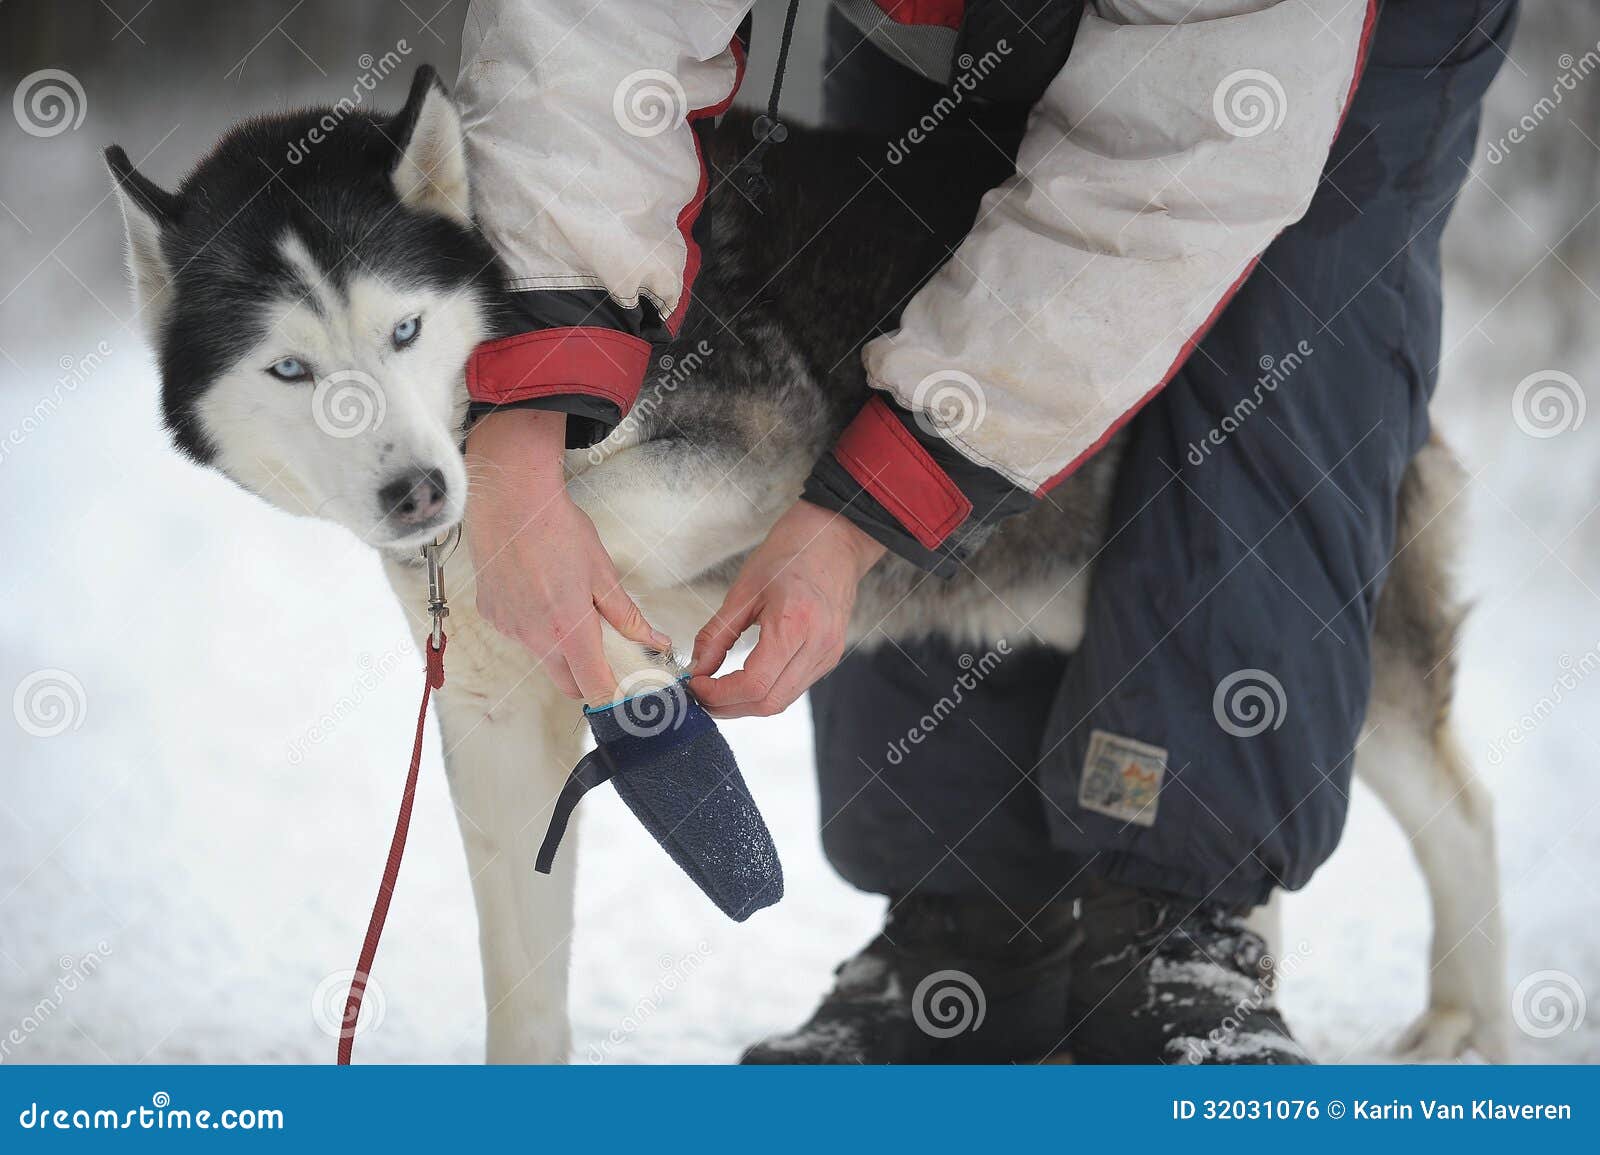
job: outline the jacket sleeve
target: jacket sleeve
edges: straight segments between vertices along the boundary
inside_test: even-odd
[[[568,412],[568,444],[577,448],[599,439],[631,409],[645,374],[652,344],[677,332],[700,260],[692,229],[708,186],[694,121],[726,110],[743,74],[743,51],[735,36],[750,3],[715,0],[666,4],[651,0],[473,0],[466,16],[458,91],[476,220],[508,268],[514,311],[507,335],[481,344],[468,359],[467,384],[475,416],[506,405]]]
[[[896,552],[935,572],[950,573],[1002,518],[1025,509],[1070,474],[1166,384],[1277,234],[1305,213],[1358,78],[1375,16],[1376,0],[1090,0],[1069,59],[1032,112],[1013,178],[984,197],[977,222],[954,256],[907,304],[898,330],[872,340],[863,353],[873,397],[807,481],[806,499],[844,513]]]

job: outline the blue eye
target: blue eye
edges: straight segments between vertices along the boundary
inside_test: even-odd
[[[309,379],[311,375],[309,370],[303,362],[296,358],[289,357],[282,359],[269,367],[267,371],[282,381],[301,381]]]
[[[392,340],[396,349],[402,349],[414,342],[420,333],[421,325],[420,314],[409,318],[396,325],[392,332]]]

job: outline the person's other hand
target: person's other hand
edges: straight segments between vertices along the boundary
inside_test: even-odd
[[[564,694],[596,705],[610,702],[618,685],[602,649],[601,619],[631,641],[665,650],[671,641],[651,627],[621,585],[621,580],[590,519],[567,495],[562,468],[565,414],[538,410],[507,410],[488,415],[470,431],[467,441],[470,487],[465,531],[477,571],[477,612],[499,632],[523,645],[542,665]]]
[[[718,717],[770,716],[788,707],[840,660],[860,578],[881,558],[886,549],[844,517],[800,500],[777,521],[764,541],[750,554],[721,607],[696,637],[690,688],[709,712]],[[712,677],[742,632],[753,624],[759,626],[759,639],[742,669],[720,677]]]

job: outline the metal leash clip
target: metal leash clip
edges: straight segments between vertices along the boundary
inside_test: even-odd
[[[422,547],[422,553],[428,568],[428,611],[431,621],[430,645],[436,651],[442,648],[444,620],[450,614],[444,590],[444,566],[459,545],[462,527],[458,525],[442,537]],[[441,558],[441,552],[447,545],[449,550]]]

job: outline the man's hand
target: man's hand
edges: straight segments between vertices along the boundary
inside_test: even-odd
[[[881,558],[886,549],[845,518],[800,500],[779,519],[761,545],[749,556],[721,608],[696,638],[690,688],[709,712],[718,717],[767,716],[783,711],[839,661],[860,578]],[[719,678],[712,677],[739,636],[751,623],[760,626],[759,640],[742,669]]]
[[[671,640],[653,630],[620,584],[620,578],[590,519],[567,496],[562,469],[565,414],[534,410],[507,410],[487,416],[472,429],[467,442],[470,489],[465,531],[477,570],[476,609],[495,629],[524,646],[537,658],[564,694],[598,704],[610,701],[618,684],[602,650],[601,618],[632,641],[666,650]]]

